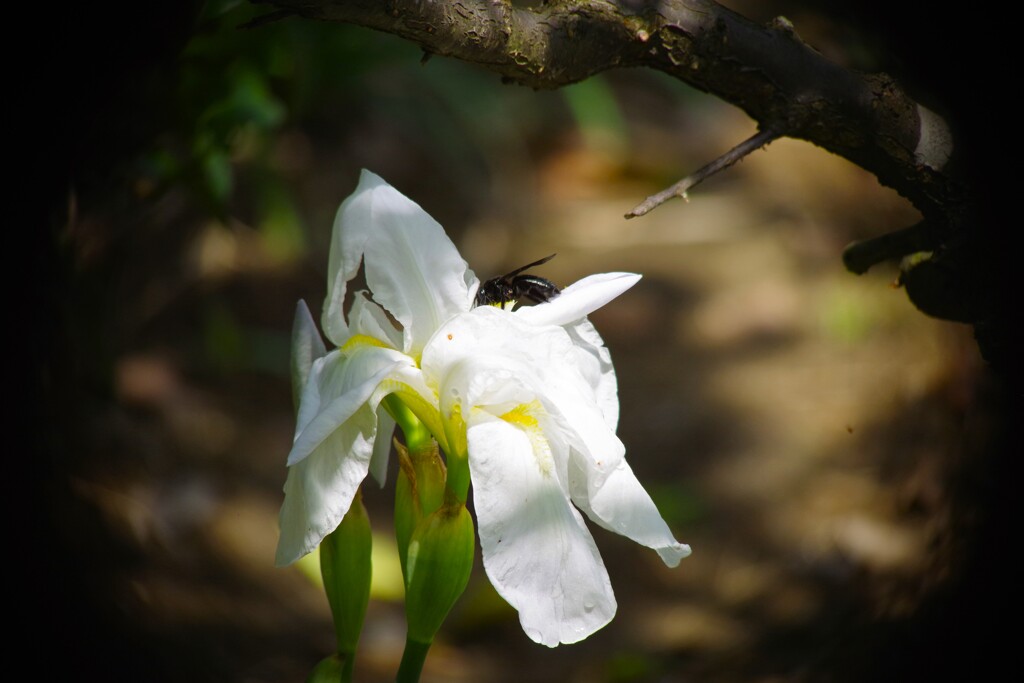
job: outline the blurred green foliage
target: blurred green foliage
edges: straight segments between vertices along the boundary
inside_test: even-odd
[[[605,78],[598,76],[562,89],[562,93],[582,134],[585,144],[591,147],[606,148],[610,147],[621,154],[628,140],[628,127],[613,90]]]
[[[161,134],[145,158],[143,168],[157,191],[184,185],[211,215],[225,221],[233,215],[232,202],[242,190],[242,174],[245,194],[259,198],[250,222],[265,231],[274,248],[291,255],[301,250],[301,231],[295,228],[303,219],[275,149],[281,134],[291,128],[310,129],[328,139],[344,136],[355,121],[395,129],[394,144],[407,146],[408,165],[427,157],[456,183],[478,184],[482,170],[485,178],[517,169],[525,172],[534,162],[528,142],[548,140],[551,133],[569,127],[580,129],[585,144],[607,145],[609,140],[620,150],[628,136],[628,124],[615,91],[603,75],[555,92],[539,92],[502,84],[495,74],[443,57],[427,58],[416,45],[382,33],[347,25],[311,21],[293,17],[245,28],[268,10],[241,0],[211,0],[202,8],[192,36],[179,56],[177,82],[169,85],[173,126]],[[680,101],[694,93],[678,82],[650,76]]]

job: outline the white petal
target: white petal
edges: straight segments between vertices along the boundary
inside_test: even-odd
[[[436,332],[423,352],[420,364],[428,378],[442,378],[451,366],[467,357],[486,357],[505,358],[522,363],[529,367],[556,365],[575,365],[577,357],[575,349],[564,329],[553,326],[537,326],[524,322],[516,314],[490,306],[482,306],[447,320]]]
[[[348,282],[355,277],[363,257],[366,241],[373,229],[372,212],[373,189],[384,182],[379,177],[364,170],[361,174],[356,190],[343,201],[336,215],[332,235],[328,266],[328,288],[321,319],[325,334],[331,341],[340,346],[349,335],[343,309]]]
[[[403,345],[403,335],[388,318],[383,309],[375,302],[368,298],[366,291],[356,292],[352,307],[349,313],[350,331],[351,335],[362,334],[378,340],[395,349],[400,349]]]
[[[307,457],[342,424],[367,402],[384,380],[397,374],[400,368],[414,365],[412,359],[394,350],[371,346],[345,352],[337,350],[314,363],[300,406],[295,440],[287,461],[290,467]]]
[[[290,564],[317,547],[324,537],[336,528],[348,510],[357,489],[366,476],[374,442],[377,420],[373,408],[364,404],[332,432],[302,461],[290,467],[284,488],[285,498],[280,513],[280,536],[275,560],[278,567]]]
[[[605,477],[599,487],[593,487],[593,477],[588,476],[585,460],[575,459],[570,466],[570,489],[573,501],[594,521],[604,528],[622,535],[642,545],[656,550],[667,566],[674,567],[684,558],[691,554],[690,546],[677,542],[648,494],[633,473],[627,462],[623,459],[615,470]]]
[[[303,389],[307,382],[313,362],[326,354],[326,349],[310,312],[305,302],[301,299],[297,304],[292,333],[291,373],[294,403],[297,409]]]
[[[378,406],[377,411],[378,426],[369,468],[371,474],[381,487],[385,485],[391,445],[396,425],[395,421],[382,406]]]
[[[566,325],[581,319],[614,299],[637,283],[641,278],[639,274],[623,273],[605,273],[588,276],[565,288],[559,296],[548,302],[518,309],[516,315],[533,324]]]
[[[467,433],[474,498],[485,570],[491,582],[502,597],[518,610],[523,630],[534,641],[551,647],[584,639],[609,622],[615,613],[616,605],[608,576],[593,540],[580,515],[571,504],[555,477],[545,473],[539,465],[529,439],[523,431],[501,420],[483,415],[481,421],[470,425]]]
[[[577,350],[579,371],[594,391],[594,397],[609,427],[614,431],[617,427],[619,412],[619,402],[617,392],[617,381],[610,353],[596,329],[586,318],[564,327]]]
[[[439,404],[443,413],[448,413],[455,404],[465,407],[487,408],[492,414],[499,415],[520,405],[534,400],[537,394],[528,387],[539,383],[529,367],[524,365],[517,359],[490,354],[475,356],[467,356],[448,366],[439,393]]]
[[[562,432],[575,454],[587,460],[591,475],[597,483],[603,483],[603,478],[615,470],[624,457],[625,447],[609,425],[603,413],[598,406],[590,389],[576,373],[565,372],[565,368],[555,368],[542,373],[541,378],[544,387],[543,400],[553,414],[559,417]]]
[[[341,232],[368,233],[361,243],[367,282],[374,298],[403,326],[404,342],[403,350],[416,356],[438,326],[447,319],[471,306],[470,290],[475,278],[442,227],[417,205],[374,174],[364,171],[357,191],[359,198],[342,209]]]

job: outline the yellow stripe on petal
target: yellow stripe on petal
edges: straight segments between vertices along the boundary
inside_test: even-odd
[[[538,401],[534,401],[528,404],[520,404],[511,410],[500,416],[505,421],[525,429],[534,429],[538,427],[538,419],[531,413],[540,407]]]
[[[356,334],[349,338],[340,349],[343,352],[348,352],[358,348],[369,346],[384,348],[392,348],[390,345],[372,336],[361,334]]]
[[[536,415],[544,410],[539,401],[535,400],[528,403],[519,405],[502,415],[501,419],[521,429],[529,438],[534,456],[539,470],[544,476],[550,476],[554,466],[553,458],[550,446],[540,427],[540,423]]]

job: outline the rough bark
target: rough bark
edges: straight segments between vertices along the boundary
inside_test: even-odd
[[[781,18],[763,27],[709,0],[574,0],[529,8],[515,7],[506,0],[262,0],[307,18],[351,23],[390,33],[419,44],[426,53],[448,56],[481,65],[509,81],[540,89],[558,88],[615,67],[645,67],[662,71],[738,106],[764,127],[819,145],[874,173],[881,182],[904,194],[927,218],[943,223],[957,221],[964,201],[964,190],[942,170],[942,144],[932,152],[922,145],[922,135],[941,135],[941,130],[895,82],[885,74],[865,75],[836,66],[802,41],[789,22]]]

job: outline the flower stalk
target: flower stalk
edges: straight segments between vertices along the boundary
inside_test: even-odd
[[[396,678],[396,683],[418,683],[431,643],[424,643],[415,641],[408,637]]]

